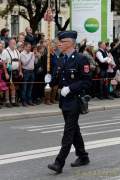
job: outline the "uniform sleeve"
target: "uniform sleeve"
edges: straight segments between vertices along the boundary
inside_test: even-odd
[[[76,94],[80,93],[80,94],[84,91],[88,93],[89,93],[92,83],[91,74],[90,68],[90,64],[88,58],[84,56],[81,58],[80,57],[78,64],[79,62],[79,70],[80,80],[76,82],[71,84],[69,87],[72,94]]]

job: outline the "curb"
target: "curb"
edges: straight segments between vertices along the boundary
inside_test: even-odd
[[[1,116],[0,117],[0,121],[6,121],[17,120],[21,120],[25,119],[34,118],[44,117],[62,115],[61,111],[60,110],[60,109],[57,110],[49,112],[44,112],[30,113],[32,114],[28,113],[22,113],[24,114],[19,113],[13,114],[14,115],[9,114]],[[102,106],[92,107],[89,108],[89,112],[105,111],[106,109],[106,111],[109,110],[120,109],[120,105],[115,105],[111,106],[110,105],[106,106],[104,106],[100,107]]]

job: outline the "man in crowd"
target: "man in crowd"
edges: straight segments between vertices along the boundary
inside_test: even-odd
[[[25,42],[27,42],[31,44],[33,46],[37,44],[37,42],[38,44],[37,39],[35,35],[33,35],[32,29],[29,27],[27,27],[26,30]]]
[[[107,69],[108,71],[109,64],[113,63],[112,62],[111,55],[110,57],[106,49],[106,45],[105,42],[99,42],[98,45],[99,48],[96,54],[96,60],[99,65],[100,69],[99,77],[102,79],[99,81],[99,87],[98,92],[99,90],[98,98],[103,99],[103,98],[112,99],[110,95],[108,83],[107,77],[108,79],[108,74]]]
[[[7,81],[8,81],[9,91],[9,93],[7,97],[6,98],[6,105],[7,107],[11,107],[12,105],[14,106],[18,106],[18,103],[16,101],[16,96],[18,88],[17,82],[22,78],[22,73],[20,59],[20,54],[18,50],[16,48],[16,43],[15,39],[10,39],[9,44],[9,46],[5,49],[3,50],[1,58],[4,62],[6,66],[5,76]]]
[[[24,46],[24,50],[22,51],[20,56],[21,58],[19,59],[21,59],[23,74],[23,79],[22,94],[22,102],[23,106],[31,105],[35,105],[32,102],[32,92],[34,77],[34,69],[35,57],[33,52],[31,52],[31,48],[32,48],[31,44],[26,42]]]

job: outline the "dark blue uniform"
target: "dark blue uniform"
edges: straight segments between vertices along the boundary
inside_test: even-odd
[[[84,165],[89,163],[88,153],[85,150],[84,143],[80,130],[78,122],[79,117],[80,113],[81,103],[81,97],[85,95],[89,90],[91,86],[91,79],[90,66],[89,61],[86,56],[83,56],[83,55],[76,52],[73,47],[71,54],[68,49],[69,54],[64,55],[63,57],[59,59],[57,68],[57,72],[56,76],[58,79],[59,83],[59,87],[61,90],[59,105],[62,111],[65,123],[64,131],[61,150],[56,158],[55,163],[53,164],[48,165],[48,168],[57,172],[60,173],[65,163],[65,161],[70,151],[72,144],[73,144],[75,148],[76,154],[78,157],[78,161],[70,165],[74,166],[80,165]],[[59,40],[66,38],[76,39],[77,37],[77,32],[75,31],[65,31],[60,33],[58,36]]]
[[[58,67],[59,78],[60,78],[59,84],[60,88],[64,87],[65,86],[69,86],[70,90],[70,93],[65,97],[64,97],[60,95],[60,102],[59,104],[62,111],[65,122],[64,133],[62,141],[62,147],[56,159],[56,163],[59,163],[63,168],[65,161],[65,160],[69,153],[71,148],[72,143],[73,144],[75,148],[77,157],[81,157],[88,156],[88,154],[85,150],[83,139],[81,135],[80,130],[78,123],[79,116],[80,112],[80,104],[81,106],[80,100],[80,96],[82,96],[89,91],[91,84],[91,77],[89,61],[88,61],[87,57],[83,56],[83,55],[76,52],[74,52],[68,59],[66,63],[64,60],[64,56],[63,58],[59,60]]]

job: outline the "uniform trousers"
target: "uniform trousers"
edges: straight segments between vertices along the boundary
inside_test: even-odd
[[[79,111],[62,111],[65,123],[63,136],[62,140],[62,144],[61,149],[57,157],[56,158],[55,162],[57,165],[57,163],[62,167],[64,166],[65,162],[66,159],[70,151],[72,144],[74,145],[75,149],[76,156],[81,157],[81,158],[87,156],[88,156],[88,154],[85,150],[84,142],[81,134],[80,129],[78,122],[79,116]]]

